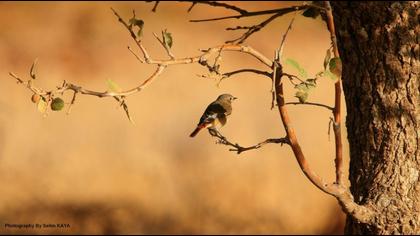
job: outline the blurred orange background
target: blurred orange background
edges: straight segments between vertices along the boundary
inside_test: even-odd
[[[153,35],[165,29],[172,33],[174,41],[172,50],[176,57],[197,56],[199,49],[219,45],[225,41],[239,36],[242,31],[225,31],[226,27],[250,25],[263,21],[267,16],[202,23],[192,23],[188,20],[237,14],[226,9],[197,4],[191,12],[186,13],[191,3],[161,2],[156,13],[151,12],[154,3],[134,2],[0,2],[0,119],[0,234],[26,233],[47,234],[127,234],[136,233],[191,234],[342,234],[345,217],[335,199],[318,190],[302,173],[289,146],[272,144],[239,155],[228,151],[229,147],[215,144],[215,139],[203,131],[193,140],[189,136],[207,105],[221,93],[230,93],[239,98],[234,104],[234,111],[222,133],[230,139],[244,146],[252,145],[269,138],[285,135],[277,109],[271,110],[271,82],[266,77],[247,73],[226,79],[218,86],[216,80],[200,78],[196,74],[206,74],[205,68],[196,64],[171,66],[145,90],[128,97],[127,102],[135,123],[131,124],[114,99],[79,95],[70,115],[65,112],[51,112],[45,118],[30,100],[32,93],[7,74],[12,72],[28,80],[30,65],[38,57],[36,86],[49,89],[62,84],[63,80],[94,90],[103,91],[107,89],[106,80],[111,79],[125,89],[137,86],[154,71],[155,66],[140,64],[127,49],[127,45],[136,48],[126,29],[117,20],[109,7],[115,8],[125,19],[131,18],[133,8],[138,17],[145,21],[143,43],[154,58],[167,58],[165,52]],[[289,112],[304,152],[312,168],[327,180],[332,181],[334,177],[334,142],[332,133],[329,142],[327,132],[330,113],[324,109],[310,106],[290,106]],[[315,20],[298,15],[286,41],[284,56],[295,59],[312,75],[322,70],[324,55],[331,42],[325,24],[319,17]],[[288,13],[252,36],[245,42],[271,59],[293,15]],[[252,67],[268,70],[251,56],[233,52],[222,53],[222,72]],[[327,78],[318,81],[318,88],[310,94],[310,101],[333,105],[333,81]],[[251,11],[295,5],[300,2],[234,2],[233,4]],[[70,224],[70,228],[15,229],[5,227],[5,224],[37,224]],[[295,102],[293,86],[286,81],[286,99]],[[348,142],[344,144],[345,169],[348,167]],[[64,93],[65,102],[70,103],[72,92]],[[286,72],[295,73],[292,68],[286,66]],[[348,137],[344,129],[343,138]]]

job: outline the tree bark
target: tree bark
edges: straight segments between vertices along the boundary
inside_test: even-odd
[[[350,173],[351,191],[357,203],[372,208],[376,213],[372,223],[362,224],[348,216],[345,230],[345,234],[420,234],[420,188],[419,125],[420,121],[419,74],[419,40],[420,36],[419,23],[419,2],[411,2],[332,2],[339,49],[343,65],[342,79],[347,109],[346,123],[350,148]]]

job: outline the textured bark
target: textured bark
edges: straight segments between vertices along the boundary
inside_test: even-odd
[[[420,35],[419,24],[419,2],[412,2],[332,2],[339,49],[343,64],[343,86],[347,108],[346,122],[350,147],[350,171],[351,191],[357,203],[372,208],[376,213],[372,223],[366,224],[360,223],[348,216],[345,232],[349,234],[420,234],[420,181],[419,132],[420,128],[419,67],[419,39]]]

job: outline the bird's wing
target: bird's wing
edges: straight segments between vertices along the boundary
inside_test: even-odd
[[[220,104],[216,102],[214,102],[209,105],[200,119],[200,124],[204,123],[208,123],[212,122],[218,117],[225,114],[226,113],[226,109]]]

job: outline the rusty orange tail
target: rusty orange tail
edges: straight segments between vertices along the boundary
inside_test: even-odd
[[[190,137],[195,137],[198,133],[203,127],[198,126],[190,135]]]

